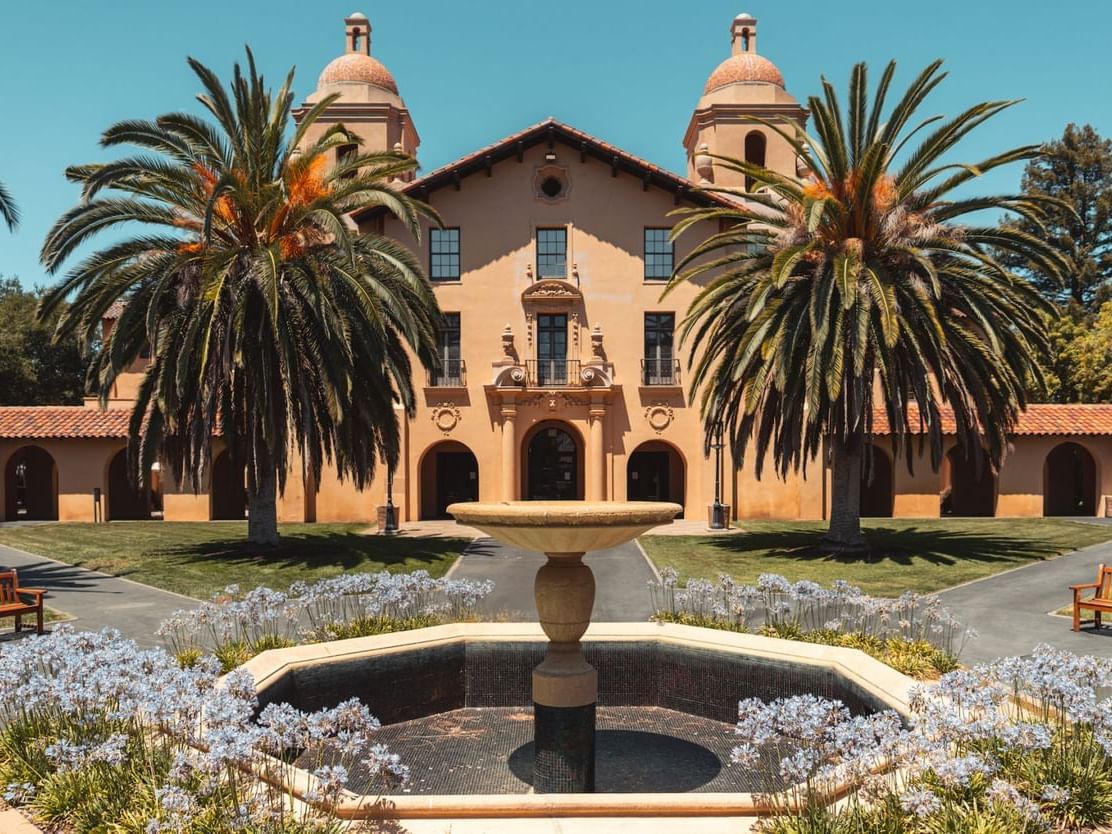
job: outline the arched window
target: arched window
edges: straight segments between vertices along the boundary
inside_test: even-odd
[[[747,163],[756,166],[764,167],[766,163],[766,138],[762,132],[754,130],[745,137],[744,146],[744,158]],[[746,176],[746,191],[752,190],[753,184],[753,177]]]

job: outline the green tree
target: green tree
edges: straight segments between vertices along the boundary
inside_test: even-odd
[[[752,179],[759,193],[724,188],[739,200],[737,208],[680,209],[675,236],[707,220],[724,229],[701,242],[678,266],[669,288],[701,276],[707,277],[681,327],[682,338],[694,347],[692,390],[699,398],[709,441],[717,425],[725,426],[739,460],[752,440],[758,476],[770,451],[779,475],[805,467],[828,443],[833,485],[827,544],[833,549],[856,550],[867,546],[860,528],[860,485],[876,406],[888,417],[894,454],[912,459],[912,436],[925,431],[932,466],[940,466],[943,448],[943,408],[953,410],[960,444],[981,462],[983,441],[989,464],[997,467],[1005,454],[1006,437],[1026,402],[1026,379],[1042,379],[1036,356],[1046,345],[1046,302],[1030,283],[999,265],[991,251],[1013,251],[1051,276],[1064,272],[1065,262],[1051,246],[1019,229],[955,222],[983,210],[1007,210],[1034,221],[1044,215],[1047,199],[1033,195],[956,197],[953,192],[989,170],[1041,154],[1036,145],[1009,150],[972,165],[947,164],[943,159],[967,133],[1014,103],[1005,101],[979,103],[953,118],[931,117],[917,123],[920,104],[945,76],[939,61],[927,67],[889,111],[884,104],[896,65],[888,64],[870,101],[864,64],[853,68],[845,107],[825,78],[822,97],[810,97],[815,136],[762,122],[787,140],[813,175],[805,182],[738,160],[722,159],[724,165]]]
[[[5,222],[9,229],[12,230],[17,226],[20,218],[19,210],[6,186],[0,181],[0,216]]]
[[[84,363],[75,340],[71,339],[55,343],[52,339],[56,316],[46,323],[36,320],[36,309],[42,296],[41,291],[25,291],[16,278],[0,278],[0,405],[81,404],[84,390]]]
[[[1045,238],[1061,252],[1070,263],[1062,281],[1055,275],[1049,275],[1016,253],[1003,253],[1000,258],[1007,266],[1026,276],[1049,298],[1093,312],[1112,295],[1112,141],[1102,137],[1090,126],[1069,124],[1060,139],[1045,143],[1044,153],[1027,163],[1022,180],[1022,189],[1025,194],[1054,197],[1061,205],[1051,206],[1040,221],[1024,218],[1004,218],[1003,225]]]
[[[122,226],[131,234],[92,253],[75,265],[45,299],[41,313],[51,315],[68,296],[74,299],[59,321],[59,335],[76,335],[90,349],[102,315],[117,301],[127,302],[113,330],[91,356],[90,385],[103,399],[119,374],[149,349],[150,363],[140,387],[131,422],[128,466],[140,483],[160,456],[174,477],[199,485],[208,473],[213,436],[222,435],[234,459],[247,468],[249,541],[266,546],[277,542],[276,501],[297,452],[315,478],[329,459],[360,488],[370,482],[379,459],[392,467],[399,457],[400,431],[395,404],[414,411],[411,352],[426,366],[434,366],[438,310],[416,256],[405,246],[380,234],[355,234],[348,225],[352,212],[380,210],[398,217],[417,238],[420,216],[435,216],[389,183],[415,167],[414,159],[394,153],[358,153],[329,169],[338,148],[356,140],[339,126],[328,129],[315,144],[305,137],[335,95],[314,104],[290,137],[292,70],[276,94],[266,85],[248,49],[246,71],[237,63],[228,91],[210,68],[189,60],[205,91],[197,98],[215,121],[173,112],[151,121],[121,121],[102,136],[103,146],[135,145],[141,152],[113,162],[69,168],[67,175],[83,187],[82,201],[56,221],[43,246],[42,261],[52,273],[98,232]]]
[[[1112,403],[1112,300],[1103,303],[1095,313],[1087,313],[1073,305],[1060,317],[1051,321],[1049,351],[1045,366],[1049,399],[1055,402]]]

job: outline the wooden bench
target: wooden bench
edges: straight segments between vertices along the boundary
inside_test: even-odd
[[[37,619],[36,630],[39,635],[44,633],[43,616],[43,598],[48,592],[42,589],[20,587],[16,570],[0,571],[0,617],[15,616],[15,631],[20,632],[22,625],[22,615],[35,614]]]
[[[1073,593],[1073,631],[1080,631],[1082,623],[1093,623],[1095,628],[1101,627],[1102,611],[1112,612],[1112,567],[1102,564],[1098,566],[1097,578],[1095,582],[1069,586]],[[1081,615],[1082,609],[1089,609],[1093,611],[1093,618],[1088,620],[1082,620]],[[1093,596],[1082,600],[1082,592],[1086,590],[1094,590]]]

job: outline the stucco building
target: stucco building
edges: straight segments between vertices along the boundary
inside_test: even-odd
[[[684,250],[716,229],[694,229],[673,248],[668,233],[675,207],[712,204],[725,198],[697,190],[698,184],[746,185],[713,161],[712,154],[738,155],[792,176],[799,174],[790,144],[750,116],[788,125],[806,123],[807,113],[788,91],[778,67],[757,52],[757,20],[741,14],[731,24],[728,50],[706,81],[682,138],[688,163],[684,174],[673,173],[551,118],[397,186],[436,208],[445,227],[426,229],[418,248],[447,322],[440,340],[442,369],[417,381],[422,394],[417,416],[405,422],[403,457],[391,487],[401,520],[438,518],[452,501],[472,499],[651,499],[680,502],[688,518],[705,518],[719,479],[722,499],[737,518],[823,518],[829,502],[829,475],[820,463],[785,481],[736,466],[725,449],[716,474],[716,456],[706,454],[699,413],[684,383],[687,358],[675,331],[698,287],[684,286],[662,299],[662,288]],[[156,480],[151,494],[137,495],[126,481],[123,455],[130,403],[144,368],[122,377],[107,411],[86,407],[0,408],[0,461],[4,517],[80,520],[156,517],[186,520],[244,517],[243,479],[217,447],[210,475],[199,494]],[[1112,406],[1032,406],[1018,426],[1011,453],[999,476],[977,471],[954,452],[938,474],[922,459],[912,473],[881,450],[865,492],[865,514],[896,516],[1102,514],[1112,481]],[[358,134],[365,149],[396,149],[419,157],[420,135],[390,71],[371,54],[371,25],[362,14],[344,21],[344,52],[326,67],[297,117],[322,96],[339,92],[308,140],[338,122]],[[386,497],[386,472],[362,493],[327,472],[317,484],[291,472],[279,515],[286,521],[373,521]],[[370,213],[353,219],[360,227],[407,239],[400,223]]]

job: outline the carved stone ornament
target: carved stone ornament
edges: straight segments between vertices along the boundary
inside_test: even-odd
[[[651,405],[646,408],[644,414],[645,418],[651,427],[657,434],[661,434],[670,424],[674,417],[674,412],[672,407],[666,403],[660,402]]]
[[[507,324],[504,329],[501,337],[503,354],[505,357],[514,358],[516,354],[514,346],[514,337],[511,326]]]
[[[567,169],[560,165],[552,163],[547,163],[537,168],[534,175],[533,187],[536,197],[547,202],[557,202],[567,199],[570,193],[571,185]]]
[[[592,355],[599,358],[605,358],[603,339],[603,333],[600,325],[595,325],[591,334],[591,345]]]
[[[549,278],[536,281],[523,291],[521,298],[523,303],[536,302],[565,301],[570,303],[583,301],[583,296],[579,289],[572,283],[560,279]]]
[[[451,403],[441,403],[433,408],[432,413],[432,420],[437,429],[447,436],[457,426],[461,419],[461,413],[459,408]]]

